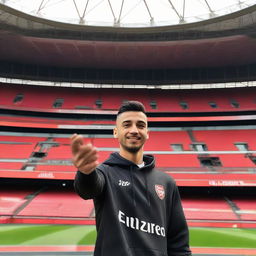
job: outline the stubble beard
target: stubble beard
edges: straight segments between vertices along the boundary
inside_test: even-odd
[[[129,146],[124,143],[121,143],[122,148],[126,151],[130,153],[135,154],[139,152],[143,146],[143,144],[137,146],[133,145],[135,146],[131,145]]]
[[[130,153],[135,154],[140,151],[140,149],[143,147],[141,146],[136,147],[132,147],[124,146],[123,144],[123,147],[126,151]]]

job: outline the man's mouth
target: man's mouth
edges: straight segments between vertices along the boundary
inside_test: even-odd
[[[127,136],[127,139],[134,140],[140,140],[140,137],[133,137],[129,136],[128,138]]]

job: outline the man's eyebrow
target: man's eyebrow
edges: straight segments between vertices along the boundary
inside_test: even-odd
[[[131,120],[125,120],[121,123],[123,124],[124,123],[130,123],[133,121]],[[138,120],[137,123],[141,123],[146,124],[146,122],[142,120]]]
[[[130,120],[125,120],[121,123],[130,123],[132,121]]]
[[[146,124],[146,122],[142,120],[140,120],[136,123],[143,124],[147,125]]]

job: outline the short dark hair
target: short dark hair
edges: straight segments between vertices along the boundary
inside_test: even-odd
[[[140,112],[144,112],[142,113],[146,114],[145,108],[143,104],[141,102],[137,101],[125,101],[120,107],[118,111],[117,116],[124,112],[131,111]]]

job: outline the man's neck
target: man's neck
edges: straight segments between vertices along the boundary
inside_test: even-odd
[[[124,158],[136,164],[137,165],[142,164],[143,160],[143,152],[141,151],[136,152],[138,153],[131,153],[126,151],[120,150],[119,154]]]

